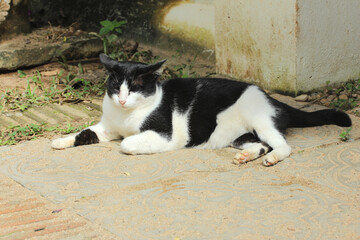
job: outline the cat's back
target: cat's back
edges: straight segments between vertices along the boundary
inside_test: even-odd
[[[251,84],[220,78],[177,78],[175,79],[170,79],[162,82],[163,91],[165,100],[169,101],[171,100],[175,101],[177,106],[181,109],[185,109],[191,104],[199,105],[202,107],[211,106],[217,108],[224,108],[236,102],[237,100]]]

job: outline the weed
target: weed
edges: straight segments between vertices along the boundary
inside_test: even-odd
[[[166,67],[164,71],[164,78],[186,78],[199,77],[193,70],[194,64],[196,60],[197,56],[195,56],[192,60],[188,60],[188,61],[189,62],[178,65],[176,65],[170,68],[171,67]],[[177,57],[177,58],[181,57],[181,53],[177,52],[178,54],[172,57]]]
[[[334,99],[330,104],[330,106],[334,108],[338,108],[346,111],[355,108],[359,105],[360,87],[360,79],[356,80],[352,80],[342,84],[340,87],[336,88],[330,86],[328,81],[325,92],[328,95],[335,95]],[[339,96],[343,95],[343,97],[342,98]]]
[[[40,135],[43,131],[43,125],[31,124],[24,126],[11,126],[7,129],[5,131],[1,132],[0,139],[0,146],[7,145],[13,145],[21,141],[26,140],[34,139]]]
[[[351,127],[347,129],[340,133],[339,136],[341,140],[342,141],[346,141],[350,139],[350,132],[352,129]]]
[[[94,124],[94,122],[90,122],[92,123],[87,123],[83,125],[77,126],[76,127],[69,123],[68,122],[65,128],[57,128],[54,130],[63,134],[67,134],[74,133],[81,131],[81,130]]]
[[[19,70],[18,73],[19,77],[26,78],[27,86],[25,91],[21,92],[17,89],[9,89],[0,95],[0,111],[17,111],[15,110],[24,111],[33,106],[39,106],[51,103],[74,102],[79,102],[91,96],[102,96],[105,91],[105,81],[102,81],[95,83],[77,76],[85,73],[85,69],[79,63],[77,73],[73,66],[66,66],[71,71],[66,74],[62,71],[52,78],[49,84],[45,84],[39,71],[37,71],[31,76],[27,76],[23,71]]]
[[[26,76],[26,74],[21,70],[16,71],[18,72],[18,76],[21,78],[27,77]]]
[[[123,45],[122,44],[120,39],[119,36],[122,32],[122,26],[126,24],[128,22],[124,21],[119,21],[113,20],[115,21],[104,20],[99,23],[103,26],[102,27],[99,32],[98,36],[102,39],[104,48],[104,53],[109,55],[114,58],[120,57],[115,55],[121,55],[121,51],[119,51],[119,46]]]
[[[57,126],[47,127],[45,123],[39,124],[30,124],[23,126],[18,125],[16,126],[11,126],[0,133],[0,146],[9,145],[13,145],[23,141],[32,140],[36,139],[45,135],[45,134],[50,132],[55,133],[65,134],[74,133],[81,131],[81,130],[94,124],[94,122],[90,122],[79,126],[74,126],[69,123],[64,127]]]
[[[354,98],[350,98],[346,100],[342,99],[338,99],[331,102],[330,106],[334,108],[338,108],[346,111],[354,108],[358,105],[358,103]]]

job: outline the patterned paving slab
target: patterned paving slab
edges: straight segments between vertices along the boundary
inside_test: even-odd
[[[26,143],[17,146],[0,148],[0,172],[7,175],[55,203],[57,207],[74,211],[92,222],[99,224],[122,239],[304,239],[358,239],[360,235],[360,209],[358,205],[360,198],[360,177],[359,140],[348,143],[337,144],[338,130],[333,130],[320,137],[330,143],[322,147],[305,147],[303,151],[295,152],[288,159],[271,168],[264,168],[258,160],[239,167],[230,163],[236,149],[209,150],[184,150],[144,156],[130,156],[121,154],[118,149],[119,142],[114,142],[59,151],[50,150],[50,141],[45,139]],[[290,142],[302,135],[295,130],[293,137],[288,138]]]
[[[61,105],[59,104],[50,104],[45,106],[39,107],[33,107],[29,109],[24,112],[12,112],[0,113],[0,130],[6,128],[10,126],[22,125],[34,123],[35,124],[40,124],[45,123],[49,125],[57,125],[55,124],[63,125],[67,123],[72,123],[76,122],[80,124],[99,120],[101,115],[101,109],[102,99],[94,99],[90,102],[84,102],[77,104],[71,104],[65,103]]]
[[[56,205],[51,203],[33,192],[26,189],[22,186],[0,173],[0,239],[4,240],[37,239],[115,239],[114,235],[91,223],[78,215],[67,210],[59,209]]]

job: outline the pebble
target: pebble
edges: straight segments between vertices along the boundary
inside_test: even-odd
[[[331,101],[330,102],[334,100],[336,97],[335,95],[329,95],[327,98],[327,100]]]
[[[348,96],[344,94],[341,94],[339,97],[340,100],[348,100]]]
[[[327,99],[322,99],[319,101],[323,104],[327,106],[331,104],[330,103],[332,102]]]
[[[296,97],[295,96],[295,101],[304,102],[308,101],[309,100],[309,96],[305,94],[301,94],[303,95],[300,95]]]

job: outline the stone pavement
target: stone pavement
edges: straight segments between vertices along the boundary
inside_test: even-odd
[[[119,141],[57,151],[50,149],[50,139],[42,139],[0,149],[0,239],[18,239],[40,235],[45,239],[219,239],[360,239],[360,119],[352,116],[354,124],[350,142],[340,142],[339,135],[344,129],[336,126],[329,126],[301,129],[289,129],[287,138],[294,151],[291,156],[273,167],[267,168],[258,160],[239,166],[231,164],[237,149],[203,150],[187,149],[151,155],[135,156],[124,155],[119,152]],[[310,110],[321,107],[311,105]],[[62,209],[57,213],[52,211]]]
[[[50,202],[32,191],[27,189],[18,183],[8,177],[1,174],[0,177],[0,239],[28,239],[32,238],[37,239],[116,239],[112,234],[78,215],[66,209],[59,209],[57,205]]]

